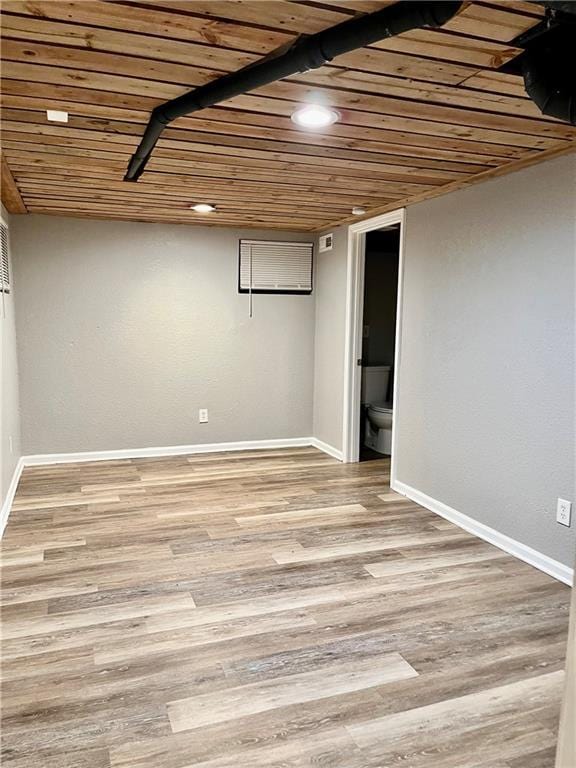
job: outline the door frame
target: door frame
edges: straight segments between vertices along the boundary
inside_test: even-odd
[[[344,379],[343,424],[343,461],[347,463],[359,462],[361,378],[361,366],[357,362],[361,359],[364,301],[365,237],[367,233],[395,224],[400,224],[400,237],[394,367],[394,409],[396,414],[400,395],[398,385],[401,354],[401,338],[404,260],[405,208],[404,208],[350,225],[348,231],[347,274]],[[392,433],[391,484],[395,481],[396,473],[397,420],[396,415],[393,420]]]

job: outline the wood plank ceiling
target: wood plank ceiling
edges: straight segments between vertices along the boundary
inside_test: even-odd
[[[497,70],[521,52],[509,42],[538,22],[544,11],[530,2],[469,3],[442,31],[416,31],[340,57],[328,66],[274,84],[175,122],[165,131],[140,182],[123,182],[123,173],[155,105],[254,61],[302,33],[313,33],[349,18],[351,14],[375,10],[388,4],[377,0],[323,0],[319,2],[287,2],[283,0],[142,0],[131,2],[36,0],[4,0],[2,16],[2,56],[3,154],[18,189],[9,184],[12,210],[116,219],[252,226],[315,231],[350,218],[352,206],[364,206],[370,215],[453,189],[575,148],[576,128],[543,117],[525,94],[520,78]],[[289,118],[296,105],[318,97],[341,111],[341,121],[320,134],[298,129]],[[198,201],[215,202],[218,212],[200,218],[189,206]],[[69,111],[68,124],[47,122],[46,109]]]

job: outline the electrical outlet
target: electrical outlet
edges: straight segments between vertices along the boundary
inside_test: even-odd
[[[10,435],[8,440],[9,444],[9,450],[10,454],[13,454],[13,439],[11,435]]]
[[[561,524],[569,527],[571,523],[571,510],[572,502],[559,498],[557,501],[557,511],[556,518],[557,522]]]
[[[199,423],[207,423],[208,421],[208,409],[199,409]]]

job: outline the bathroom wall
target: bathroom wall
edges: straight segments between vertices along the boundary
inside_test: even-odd
[[[334,238],[333,250],[323,253],[317,251],[316,270],[315,354],[314,369],[314,408],[313,431],[314,436],[338,451],[342,450],[344,367],[344,345],[346,314],[347,238],[347,227],[341,227],[333,230]]]
[[[401,361],[395,415],[398,433],[397,480],[571,567],[574,561],[576,518],[569,530],[554,521],[558,496],[576,502],[575,461],[575,400],[574,373],[576,344],[574,307],[576,157],[564,157],[408,208],[405,247]]]
[[[366,256],[364,290],[364,333],[362,355],[364,365],[393,365],[395,344],[399,252],[399,228],[384,232],[369,232],[366,237]]]
[[[18,376],[15,323],[15,307],[16,281],[12,268],[11,292],[0,296],[0,469],[0,508],[4,500],[20,455],[20,422]],[[9,239],[12,232],[12,225],[18,217],[10,217],[2,206],[2,222],[9,227]]]
[[[12,219],[18,292],[17,323],[21,379],[23,448],[25,453],[73,452],[311,436],[312,428],[314,325],[314,296],[255,295],[253,318],[248,317],[248,297],[237,292],[238,239],[242,237],[288,240],[311,240],[308,234],[121,222],[30,215]],[[209,408],[209,423],[198,424],[198,408]]]

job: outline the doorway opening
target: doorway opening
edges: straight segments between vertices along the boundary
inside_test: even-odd
[[[364,461],[391,457],[392,449],[392,432],[394,409],[394,370],[400,238],[400,224],[395,224],[367,233],[365,238],[364,279],[362,332],[360,420],[359,439],[359,460]]]
[[[389,458],[391,463],[391,483],[395,477],[396,414],[399,400],[398,377],[400,354],[401,299],[402,295],[404,209],[350,226],[349,232],[347,293],[347,330],[346,341],[344,415],[344,462],[354,462]]]

